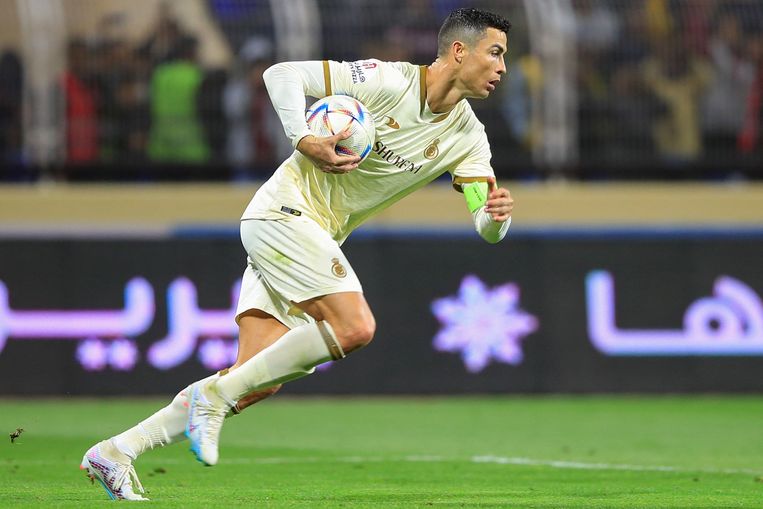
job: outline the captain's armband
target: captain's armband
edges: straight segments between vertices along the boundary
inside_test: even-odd
[[[488,197],[488,182],[480,181],[476,182],[464,183],[461,186],[470,213],[473,213],[485,205]]]

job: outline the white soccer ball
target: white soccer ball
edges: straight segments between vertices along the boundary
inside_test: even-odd
[[[323,137],[334,135],[348,129],[351,134],[348,138],[340,141],[336,146],[336,152],[341,155],[358,156],[363,160],[370,154],[375,138],[375,126],[373,118],[364,105],[359,101],[352,97],[344,95],[332,95],[323,98],[314,103],[306,112],[306,118],[309,128],[316,136]]]

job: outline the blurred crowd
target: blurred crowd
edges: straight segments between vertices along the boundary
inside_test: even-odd
[[[685,165],[699,162],[762,161],[763,77],[763,5],[753,0],[573,0],[574,15],[562,34],[577,43],[576,86],[580,164],[646,164]],[[104,17],[99,35],[67,42],[67,67],[58,84],[65,104],[65,165],[127,165],[143,169],[156,165],[227,165],[238,178],[259,178],[268,174],[291,150],[269,101],[260,75],[275,59],[272,26],[265,2],[251,2],[248,12],[228,12],[228,0],[209,0],[209,10],[235,55],[232,66],[220,69],[205,68],[198,60],[199,40],[166,8],[161,9],[148,36],[139,41],[109,36],[108,25],[120,22],[118,14]],[[465,3],[446,0],[321,0],[324,58],[348,60],[368,57],[428,64],[434,57],[439,23],[451,9]],[[521,0],[472,2],[505,13],[517,27],[510,37],[508,60],[509,75],[494,98],[472,104],[491,135],[497,170],[528,157],[543,138],[541,115],[544,87],[543,62],[528,38]],[[0,55],[0,161],[22,163],[22,59],[10,50]]]
[[[761,98],[763,91],[763,4],[747,0],[731,1],[701,0],[691,2],[648,0],[644,2],[576,2],[579,79],[581,159],[626,160],[636,158],[642,153],[654,153],[660,161],[670,164],[690,163],[702,159],[713,164],[740,161],[747,154],[763,154],[760,132],[762,115]]]

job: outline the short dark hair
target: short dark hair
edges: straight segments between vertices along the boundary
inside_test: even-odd
[[[511,24],[508,20],[501,16],[490,12],[474,8],[460,8],[451,12],[441,26],[438,36],[438,56],[445,56],[454,40],[463,40],[469,44],[473,44],[480,39],[488,28],[494,28],[508,34]]]

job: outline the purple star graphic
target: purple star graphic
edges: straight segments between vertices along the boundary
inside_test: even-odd
[[[512,282],[490,289],[477,276],[469,275],[463,279],[457,296],[441,298],[434,301],[431,307],[433,313],[442,325],[433,342],[434,348],[439,351],[452,352],[459,352],[468,371],[474,373],[481,371],[493,360],[506,364],[517,365],[523,361],[523,355],[520,345],[522,338],[537,330],[538,323],[535,317],[519,309],[519,287]]]

